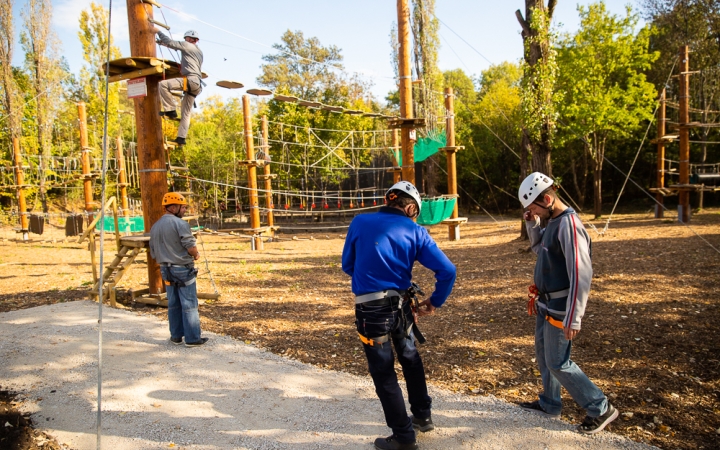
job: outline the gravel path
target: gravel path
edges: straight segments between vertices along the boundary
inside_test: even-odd
[[[167,323],[148,315],[106,308],[104,312],[103,393],[103,449],[312,449],[345,448],[371,449],[374,438],[389,434],[370,378],[323,370],[275,355],[225,336],[212,335],[209,345],[194,349],[169,344]],[[61,442],[77,449],[95,449],[97,374],[97,303],[82,301],[40,307],[0,314],[0,377],[4,386],[24,393],[27,399],[24,408],[33,413],[34,422]],[[607,432],[589,438],[575,432],[570,424],[521,411],[518,407],[491,397],[470,397],[431,387],[434,421],[439,428],[418,438],[421,449],[644,449],[651,448]]]

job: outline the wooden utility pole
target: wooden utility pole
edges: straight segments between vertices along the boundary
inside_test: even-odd
[[[136,127],[137,131],[137,149],[141,195],[145,231],[149,232],[152,226],[164,214],[162,199],[167,190],[167,171],[165,162],[161,118],[159,114],[159,92],[158,88],[159,78],[155,76],[146,76],[147,96],[134,98]],[[154,27],[149,20],[153,18],[153,8],[139,0],[127,0],[128,21],[131,53],[131,57],[156,57],[156,49]],[[158,264],[148,254],[148,285],[150,294],[158,294],[162,292],[162,281]]]
[[[447,117],[446,120],[446,146],[444,149],[446,153],[448,180],[448,195],[455,196],[456,202],[452,213],[448,221],[449,239],[452,241],[460,240],[460,225],[461,221],[457,220],[459,215],[457,200],[458,196],[457,181],[456,154],[462,147],[456,147],[455,142],[454,105],[454,93],[452,88],[445,88],[445,105]]]
[[[680,74],[679,78],[680,84],[679,109],[679,132],[680,148],[679,161],[680,165],[679,170],[679,193],[678,220],[683,223],[689,223],[690,217],[689,165],[690,148],[689,141],[689,51],[688,46],[682,46],[680,50]]]
[[[267,215],[267,223],[269,227],[274,227],[274,217],[273,210],[274,206],[272,196],[272,180],[274,176],[271,172],[271,168],[268,161],[264,166],[264,173],[262,177],[265,183]],[[268,121],[267,117],[263,115],[261,125],[263,152],[269,156],[269,144]]]
[[[127,190],[128,183],[127,182],[124,151],[121,136],[116,137],[116,155],[118,171],[118,182],[117,184],[120,189],[121,205],[122,212],[124,217],[128,218],[130,214],[128,203]]]
[[[91,149],[88,142],[87,120],[85,102],[79,102],[78,105],[79,130],[80,134],[80,143],[82,159],[82,164],[83,186],[86,216],[86,224],[93,220],[91,214],[93,211],[93,197],[92,176],[90,164],[90,155]]]
[[[254,152],[252,128],[252,119],[250,105],[250,100],[248,95],[243,95],[242,100],[244,124],[244,132],[247,160],[243,163],[247,165],[248,177],[249,198],[250,218],[250,228],[255,232],[252,237],[253,241],[252,249],[260,250],[264,247],[260,233],[260,222],[259,207],[257,187],[257,162],[254,156]]]
[[[664,215],[664,196],[660,190],[664,188],[665,184],[664,175],[665,143],[663,139],[665,135],[666,109],[666,90],[663,89],[660,96],[660,103],[658,112],[657,133],[657,187],[655,211],[655,218],[662,218]]]
[[[12,141],[13,142],[14,164],[14,169],[16,181],[16,192],[18,203],[18,213],[20,217],[20,231],[22,234],[23,241],[29,241],[29,223],[27,215],[27,208],[24,190],[24,175],[22,167],[22,162],[19,138],[14,137]]]
[[[398,164],[397,158],[394,156],[399,149],[399,138],[397,129],[392,129],[392,146],[393,160],[394,166],[392,170],[393,176],[393,184],[397,183],[402,180],[402,168]]]
[[[399,61],[399,77],[400,111],[401,119],[414,119],[412,96],[411,62],[410,55],[410,42],[409,38],[410,30],[410,9],[408,0],[397,0],[398,27],[399,49],[398,57]],[[411,183],[415,183],[414,148],[414,139],[415,131],[413,127],[402,126],[401,131],[402,161],[402,179]]]

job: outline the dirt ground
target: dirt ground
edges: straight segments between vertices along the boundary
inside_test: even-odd
[[[693,216],[690,229],[672,219],[654,219],[650,213],[616,215],[604,236],[588,230],[593,240],[594,285],[581,332],[574,343],[573,358],[624,415],[608,429],[614,432],[667,449],[716,448],[720,433],[720,308],[716,295],[720,292],[720,255],[694,233],[720,250],[720,210],[708,210]],[[353,302],[349,280],[341,271],[342,229],[330,234],[281,235],[281,240],[266,243],[264,252],[251,252],[247,239],[238,236],[202,235],[202,246],[222,298],[200,306],[203,329],[232,336],[284,356],[330,369],[367,375],[366,363],[354,326]],[[499,223],[475,218],[462,229],[462,241],[449,243],[445,226],[431,227],[431,234],[458,268],[458,281],[445,307],[419,324],[428,341],[421,349],[430,382],[466,395],[493,395],[512,402],[534,399],[541,387],[533,350],[534,320],[526,314],[527,286],[531,284],[535,255],[526,251],[528,243],[517,241],[518,221]],[[46,225],[46,234],[20,244],[11,229],[0,230],[0,281],[0,312],[85,298],[92,280],[87,247],[65,239],[60,228]],[[123,288],[141,288],[147,277],[142,254],[135,269],[121,282]],[[564,398],[563,420],[581,422],[583,413],[568,396]],[[428,292],[432,291],[432,273],[418,266],[415,280]],[[136,309],[165,317],[165,309],[135,305]],[[106,265],[116,252],[109,235],[105,256]],[[206,274],[199,281],[200,291],[213,292]],[[601,229],[605,222],[583,219]]]
[[[60,450],[64,448],[56,440],[44,433],[34,428],[31,419],[17,410],[18,403],[14,394],[5,390],[0,387],[0,448],[7,450]]]

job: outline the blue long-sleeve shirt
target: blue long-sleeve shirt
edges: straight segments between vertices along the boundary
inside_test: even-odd
[[[435,289],[429,299],[434,307],[442,306],[451,292],[456,278],[456,268],[429,235],[426,229],[412,221],[400,210],[383,206],[378,213],[357,215],[352,221],[347,234],[342,256],[342,270],[352,277],[352,291],[356,296],[390,289],[405,290],[411,286],[413,265],[416,260],[435,273]]]

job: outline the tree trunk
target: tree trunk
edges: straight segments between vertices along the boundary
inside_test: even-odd
[[[527,134],[523,131],[521,147],[520,158],[520,175],[519,179],[520,183],[527,177],[529,170],[528,164],[529,156],[531,152],[532,148],[530,140]],[[521,218],[520,234],[519,239],[522,240],[529,240],[527,229],[525,225],[525,220]]]
[[[537,38],[537,31],[533,30],[531,26],[533,14],[534,10],[546,11],[549,20],[552,19],[557,0],[548,0],[547,8],[545,5],[545,0],[525,0],[525,15],[524,18],[520,10],[516,10],[516,16],[522,28],[522,35],[525,52],[524,58],[527,65],[532,68],[539,63],[543,63],[549,47],[549,42],[540,42]],[[547,120],[542,125],[539,142],[530,141],[532,158],[532,165],[533,171],[541,172],[552,177],[551,154],[552,147],[551,142],[551,125]],[[525,136],[529,133],[524,132]]]
[[[604,160],[604,141],[598,145],[594,160],[594,178],[593,182],[594,200],[594,212],[595,218],[601,217],[602,207],[602,168]]]

